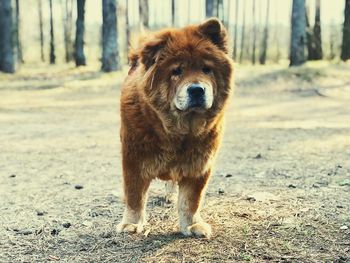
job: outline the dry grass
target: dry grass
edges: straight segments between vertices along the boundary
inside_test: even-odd
[[[0,139],[1,143],[0,170],[0,262],[206,262],[350,262],[350,230],[343,227],[350,227],[350,130],[349,65],[332,65],[316,63],[293,69],[279,67],[242,67],[237,69],[237,90],[234,102],[228,111],[226,132],[214,175],[208,188],[203,216],[213,225],[214,235],[212,240],[185,238],[177,232],[176,205],[167,206],[162,202],[163,185],[158,181],[152,185],[147,209],[149,214],[148,236],[116,234],[115,227],[122,215],[120,158],[118,137],[119,119],[118,107],[119,85],[123,73],[101,74],[96,67],[81,69],[62,67],[45,68],[41,66],[24,68],[14,76],[0,74]],[[77,190],[75,185],[82,185],[83,189]]]

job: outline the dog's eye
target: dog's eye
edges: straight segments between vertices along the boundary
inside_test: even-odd
[[[207,67],[203,67],[203,69],[202,70],[204,74],[210,74],[212,72],[211,68]]]
[[[172,75],[177,76],[181,75],[183,72],[182,68],[178,67],[172,70]]]

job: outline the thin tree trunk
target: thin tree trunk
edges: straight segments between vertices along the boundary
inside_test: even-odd
[[[269,30],[268,26],[269,20],[269,14],[270,4],[270,0],[267,0],[266,15],[266,19],[264,31],[262,42],[261,52],[260,54],[259,61],[261,65],[265,65],[266,64],[267,50],[268,46]]]
[[[72,14],[73,4],[72,0],[65,0],[65,4],[63,5],[62,0],[61,3],[62,7],[64,6],[64,8],[62,8],[63,21],[64,36],[65,56],[65,60],[68,64],[73,58],[73,53],[72,32]]]
[[[20,17],[19,4],[19,0],[17,0],[15,1],[16,7],[16,17],[15,36],[16,45],[17,55],[17,59],[18,63],[24,63],[22,51],[22,48],[20,36]]]
[[[241,42],[240,55],[239,62],[242,63],[243,61],[244,54],[245,40],[245,26],[246,10],[246,2],[243,2],[243,21],[242,25]]]
[[[292,25],[291,34],[291,43],[290,62],[290,66],[295,66],[302,65],[305,61],[305,42],[306,35],[305,30],[306,26],[305,11],[305,0],[293,0],[292,12],[291,27]]]
[[[315,51],[314,37],[313,33],[309,20],[309,7],[310,6],[306,5],[305,9],[306,29],[306,41],[308,53],[308,60],[313,60]]]
[[[102,71],[107,72],[116,71],[120,69],[118,48],[117,39],[117,29],[116,24],[117,26],[116,5],[116,0],[103,0],[102,5],[103,3],[102,9],[103,15],[102,38]]]
[[[239,0],[236,0],[235,7],[235,21],[234,34],[234,38],[233,43],[234,41],[233,52],[233,59],[236,60],[237,56],[237,45],[238,29],[238,14],[239,4]]]
[[[175,0],[172,0],[171,3],[172,17],[172,26],[175,26],[175,17],[176,13]]]
[[[84,52],[84,45],[85,19],[85,0],[77,0],[77,13],[76,28],[75,49],[75,60],[76,66],[81,66],[86,65],[86,60]]]
[[[206,0],[206,17],[209,18],[214,16],[214,0]]]
[[[149,28],[149,13],[148,0],[139,0],[139,7],[140,21],[140,25],[141,29]]]
[[[313,30],[315,49],[315,53],[314,60],[321,60],[323,57],[322,45],[321,30],[320,11],[321,6],[320,1],[321,0],[316,0],[316,4],[315,21],[314,30]]]
[[[335,54],[335,37],[336,39],[335,33],[336,29],[333,21],[331,22],[330,33],[330,50],[329,59],[332,60],[334,59],[336,55]]]
[[[14,65],[13,51],[12,40],[12,11],[11,0],[1,0],[0,3],[0,71],[8,73],[14,73],[15,70]]]
[[[350,59],[350,0],[346,0],[345,3],[344,19],[343,32],[342,46],[341,53],[341,59],[344,61]]]
[[[128,53],[129,55],[130,38],[130,32],[129,15],[129,1],[127,0],[126,1],[125,6],[126,4],[125,11],[125,16],[126,32],[126,53],[128,58],[128,62],[129,64],[129,60]]]
[[[257,32],[256,19],[255,21],[256,13],[256,2],[257,1],[253,0],[252,14],[253,24],[253,32],[252,49],[252,64],[255,65],[256,61],[256,44]]]
[[[41,61],[43,62],[45,61],[44,54],[44,41],[43,24],[42,6],[42,0],[38,0],[39,19],[39,23],[40,37],[40,46],[41,50],[40,51],[41,57]]]
[[[54,34],[53,16],[52,4],[52,0],[49,0],[50,10],[50,64],[55,64],[55,58],[56,60],[55,53]]]

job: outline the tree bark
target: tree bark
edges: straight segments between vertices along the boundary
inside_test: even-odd
[[[55,51],[54,34],[53,16],[52,4],[52,0],[49,0],[50,10],[50,64],[55,64],[55,58],[56,60]]]
[[[129,55],[130,39],[130,32],[129,15],[129,2],[130,1],[126,0],[125,5],[126,5],[125,10],[125,16],[126,32],[126,52],[128,60],[128,64],[129,62],[129,58],[128,53]]]
[[[269,17],[270,1],[271,0],[267,0],[266,17],[265,27],[264,30],[262,42],[261,52],[259,57],[259,61],[261,65],[265,65],[266,64],[267,50],[268,46],[269,30],[268,26],[269,20],[268,21]]]
[[[75,49],[75,62],[76,66],[82,66],[86,65],[86,60],[84,52],[84,45],[85,19],[85,0],[77,0],[77,13],[76,28]]]
[[[214,16],[214,0],[206,0],[206,18],[209,18]]]
[[[297,66],[301,65],[305,63],[305,43],[306,34],[305,30],[306,26],[305,5],[305,0],[293,0],[292,12],[291,27],[292,25],[291,34],[291,41],[290,62],[290,66]]]
[[[342,49],[341,50],[341,59],[344,61],[350,59],[350,0],[345,0],[344,22],[343,29]]]
[[[64,8],[62,8],[63,20],[64,37],[65,55],[65,60],[66,62],[70,62],[73,58],[73,52],[72,31],[72,14],[73,4],[72,0],[65,0]],[[62,2],[61,3],[63,6]]]
[[[17,55],[17,59],[18,63],[24,63],[24,59],[23,58],[21,41],[20,36],[20,13],[19,4],[19,0],[17,0],[15,1],[16,7],[16,14],[15,19],[16,23],[15,30],[15,36]]]
[[[243,61],[244,54],[245,40],[245,26],[246,10],[246,2],[243,2],[243,18],[242,27],[241,38],[241,42],[240,55],[239,62],[242,63]]]
[[[316,0],[315,21],[313,32],[314,38],[315,49],[315,53],[313,59],[316,60],[321,60],[323,57],[322,45],[321,30],[320,11],[321,6],[320,1],[321,0]]]
[[[306,25],[306,40],[308,55],[307,59],[309,60],[313,60],[315,52],[315,43],[314,38],[313,31],[310,24],[309,19],[309,7],[307,4],[305,8],[306,9],[305,13]]]
[[[255,65],[256,61],[256,44],[257,32],[256,19],[255,21],[256,13],[256,2],[257,1],[253,0],[252,14],[253,24],[253,30],[252,49],[252,64]]]
[[[139,0],[139,9],[140,21],[140,25],[141,29],[149,28],[149,13],[148,0]]]
[[[39,21],[40,39],[40,46],[41,50],[40,51],[41,57],[41,61],[43,62],[45,61],[44,52],[44,41],[43,24],[42,6],[42,0],[38,0],[38,5],[39,17]]]
[[[234,34],[234,38],[233,43],[234,41],[233,50],[233,59],[236,60],[237,56],[237,45],[238,29],[238,14],[239,4],[239,0],[236,0],[235,7],[235,21]]]
[[[172,16],[172,26],[175,26],[175,19],[176,11],[175,0],[171,0],[171,4]]]
[[[14,73],[15,70],[14,65],[13,51],[12,34],[12,9],[11,0],[1,0],[0,3],[0,71],[7,73]]]
[[[117,29],[116,24],[117,26],[116,5],[116,0],[103,0],[103,4],[102,8],[103,14],[102,39],[102,71],[107,72],[120,70],[118,47],[117,40]]]

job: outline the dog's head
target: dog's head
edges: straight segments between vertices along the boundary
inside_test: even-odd
[[[224,27],[219,20],[212,18],[196,26],[189,26],[182,29],[172,29],[159,32],[145,39],[140,49],[139,58],[144,70],[144,80],[147,85],[143,85],[145,97],[151,106],[166,120],[172,120],[176,119],[177,123],[187,127],[188,131],[193,125],[189,122],[202,123],[214,118],[221,112],[224,106],[231,88],[232,62],[228,55],[227,40],[227,33]],[[204,122],[195,122],[199,119],[204,120]]]

